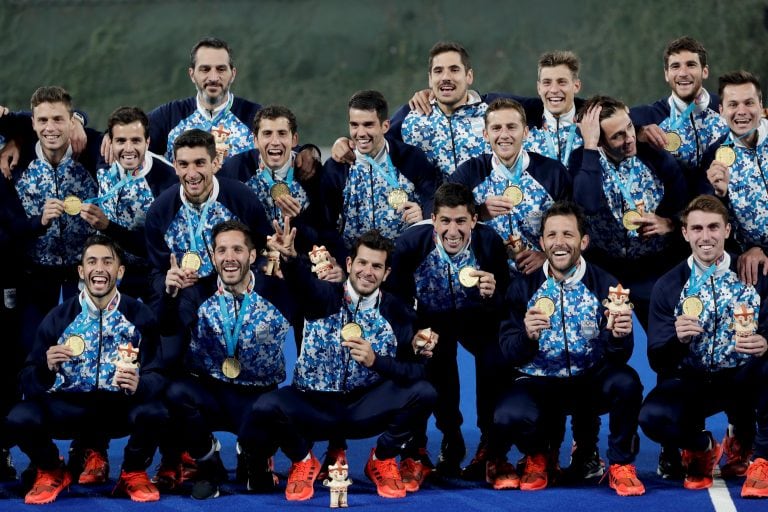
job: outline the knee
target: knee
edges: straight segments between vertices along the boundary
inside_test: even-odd
[[[411,385],[410,390],[412,398],[411,402],[417,404],[418,407],[425,408],[432,410],[437,400],[437,392],[433,385],[425,380],[420,380]]]
[[[663,437],[665,432],[668,432],[674,423],[669,410],[656,402],[646,400],[639,412],[638,423],[647,436],[653,440],[658,441]]]
[[[160,427],[170,422],[170,415],[168,410],[161,402],[150,402],[136,406],[130,413],[129,418],[132,425],[140,427]]]
[[[9,431],[14,433],[19,432],[23,432],[36,429],[41,427],[43,423],[42,410],[33,402],[21,402],[14,406],[9,413],[6,419],[6,427]]]
[[[636,371],[630,367],[626,365],[618,371],[612,373],[605,382],[605,386],[610,396],[618,397],[622,399],[636,399],[638,402],[642,400],[643,386]]]
[[[528,414],[520,408],[516,407],[497,407],[494,413],[493,422],[496,427],[503,430],[527,430],[534,427],[536,420],[533,414]]]

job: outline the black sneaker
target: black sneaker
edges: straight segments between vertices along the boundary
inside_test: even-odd
[[[659,457],[657,469],[657,474],[664,479],[681,480],[685,477],[685,471],[683,467],[680,451],[676,448],[662,447]]]
[[[0,449],[0,481],[14,481],[17,475],[16,470],[13,464],[12,458],[9,449]]]
[[[219,451],[217,449],[209,459],[201,461],[197,461],[198,467],[198,479],[193,486],[191,496],[195,499],[202,500],[215,498],[220,496],[219,485],[227,480],[227,472],[221,460]]]
[[[571,454],[570,465],[564,471],[565,479],[570,482],[578,482],[604,476],[605,470],[605,463],[600,457],[597,449],[581,449],[577,447]]]
[[[462,435],[459,430],[451,434],[445,434],[441,442],[441,448],[437,460],[436,471],[440,476],[452,478],[460,476],[461,472],[461,463],[466,455],[466,446]]]
[[[274,471],[274,462],[272,457],[265,460],[261,460],[251,455],[246,455],[247,465],[247,473],[246,487],[248,491],[258,493],[266,493],[273,492],[278,484],[278,478]]]
[[[462,479],[472,481],[486,481],[486,468],[489,458],[487,448],[487,441],[482,435],[480,441],[480,442],[473,458],[468,465],[463,468],[461,472]]]

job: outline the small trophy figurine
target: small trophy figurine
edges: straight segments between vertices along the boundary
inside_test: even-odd
[[[323,485],[330,489],[330,508],[348,508],[348,487],[352,484],[352,480],[348,479],[348,464],[337,463],[328,467],[328,478],[323,481]]]
[[[114,378],[113,379],[113,385],[118,386],[116,381],[117,377],[120,372],[139,368],[139,366],[137,361],[139,352],[139,348],[133,347],[132,343],[127,343],[118,345],[118,358],[115,364],[116,369]]]
[[[512,233],[507,239],[505,243],[506,248],[509,259],[514,259],[522,252],[526,249],[521,237]]]
[[[262,254],[267,257],[267,263],[264,270],[265,275],[270,276],[277,275],[280,269],[280,254],[277,250],[264,249]],[[269,236],[268,239],[272,239]]]
[[[634,306],[629,300],[630,289],[628,288],[624,289],[620,283],[615,287],[609,287],[609,292],[608,299],[603,300],[603,305],[608,309],[608,314],[607,329],[613,329],[614,317],[617,313],[628,312],[632,310]]]
[[[309,253],[309,257],[312,264],[312,270],[320,279],[333,269],[333,265],[330,260],[330,254],[324,246],[319,246],[313,245],[313,249]]]
[[[743,303],[740,303],[734,312],[734,320],[732,327],[738,337],[748,337],[755,333],[757,329],[757,323],[754,317],[754,309]]]
[[[417,332],[414,339],[414,351],[417,355],[421,355],[424,352],[432,352],[437,344],[438,336],[430,327]]]

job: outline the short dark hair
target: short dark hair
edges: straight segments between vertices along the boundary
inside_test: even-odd
[[[742,70],[738,70],[727,73],[719,77],[719,82],[718,93],[722,102],[724,91],[727,86],[731,86],[747,84],[753,84],[755,87],[759,98],[762,102],[762,95],[760,83],[757,76],[748,71]]]
[[[137,121],[141,123],[144,129],[144,134],[145,138],[149,138],[149,120],[146,114],[138,107],[132,107],[124,106],[118,108],[111,113],[108,119],[108,133],[111,139],[113,135],[112,129],[116,125],[125,125],[133,123]]]
[[[250,228],[242,222],[237,220],[229,220],[220,222],[213,227],[212,230],[213,249],[215,250],[217,237],[222,233],[232,231],[237,231],[242,233],[245,239],[246,246],[251,250],[255,250],[255,246]]]
[[[501,98],[494,99],[488,106],[484,115],[485,126],[487,127],[489,114],[496,111],[505,110],[515,110],[520,114],[523,126],[527,126],[527,117],[524,109],[520,103],[513,99],[500,97]]]
[[[30,100],[31,109],[34,110],[34,108],[43,103],[63,103],[71,115],[73,111],[71,95],[63,88],[58,86],[43,86],[35,90]]]
[[[707,52],[703,45],[698,41],[688,36],[683,36],[668,43],[663,55],[664,65],[664,70],[668,69],[669,60],[670,56],[686,51],[697,54],[702,68],[704,68],[707,64]]]
[[[455,52],[459,53],[462,64],[467,72],[472,69],[470,58],[468,52],[461,44],[454,42],[440,41],[433,45],[429,52],[428,67],[428,72],[431,72],[434,57],[443,53],[451,52]]]
[[[84,243],[81,255],[81,264],[83,264],[87,249],[93,246],[99,245],[108,247],[118,261],[118,264],[122,264],[124,260],[124,251],[114,239],[102,234],[95,234],[88,237]]]
[[[253,125],[254,134],[257,134],[261,123],[261,119],[275,120],[281,118],[286,118],[288,121],[289,129],[292,134],[297,133],[297,121],[295,116],[291,110],[284,106],[278,105],[272,105],[264,107],[258,111],[254,118]]]
[[[394,244],[392,240],[381,234],[379,230],[375,229],[371,229],[358,237],[353,244],[350,253],[350,257],[353,262],[356,257],[360,246],[364,246],[372,250],[380,251],[384,251],[386,255],[385,263],[386,267],[390,267],[391,256],[394,250]]]
[[[230,68],[234,68],[233,52],[228,43],[220,39],[212,37],[207,37],[198,41],[193,47],[190,54],[190,66],[193,70],[196,66],[197,51],[201,48],[223,49],[227,51],[229,59],[229,64]]]
[[[573,79],[578,79],[580,66],[580,61],[578,57],[574,52],[565,50],[557,50],[555,51],[547,52],[541,55],[538,61],[538,73],[539,77],[542,68],[547,68],[556,67],[564,64],[571,72]]]
[[[436,214],[441,207],[453,208],[462,206],[466,207],[471,216],[476,215],[476,208],[473,194],[464,184],[447,182],[441,185],[436,191],[434,196],[433,213]]]
[[[543,236],[546,222],[550,217],[559,216],[575,216],[577,223],[577,228],[581,237],[587,234],[587,224],[583,210],[576,202],[564,200],[554,203],[543,215],[540,230],[540,235]]]
[[[217,156],[215,144],[215,140],[212,134],[200,129],[194,128],[184,132],[173,141],[173,154],[175,158],[179,149],[186,147],[191,148],[200,147],[204,147],[213,160]]]
[[[699,195],[689,202],[681,214],[681,219],[682,225],[687,227],[687,220],[690,213],[694,211],[701,211],[709,213],[713,213],[721,215],[726,225],[729,221],[729,211],[721,201],[721,200],[712,195]]]
[[[386,100],[381,92],[374,90],[363,90],[355,93],[350,99],[348,103],[348,108],[369,111],[375,111],[380,122],[382,122],[388,119],[388,105]]]

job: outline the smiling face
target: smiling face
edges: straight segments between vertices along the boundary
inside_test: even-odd
[[[386,265],[386,261],[387,255],[386,251],[372,249],[364,245],[360,245],[354,258],[348,257],[346,263],[350,283],[355,292],[362,296],[369,296],[377,290],[389,274],[390,270]]]
[[[756,129],[762,116],[762,101],[755,85],[751,83],[745,83],[736,85],[728,85],[724,87],[721,100],[720,111],[721,115],[728,125],[733,134],[739,137],[743,136]]]
[[[537,91],[544,105],[545,109],[555,116],[558,117],[568,112],[573,108],[575,95],[580,91],[581,83],[579,79],[573,77],[573,73],[565,64],[549,67],[542,67],[539,73],[539,77],[537,81]]]
[[[84,282],[86,291],[96,305],[101,308],[105,307],[114,294],[117,281],[122,278],[125,269],[111,247],[103,245],[91,245],[85,250],[81,263],[78,267],[79,278]]]
[[[60,102],[43,102],[33,108],[32,115],[33,128],[37,135],[44,153],[49,159],[58,161],[66,152],[70,143],[70,136],[74,126],[74,121],[70,112],[65,104]]]
[[[259,123],[258,131],[256,134],[256,143],[261,158],[267,167],[274,170],[282,168],[287,163],[291,156],[291,149],[298,144],[298,133],[292,133],[287,117],[280,117],[275,119],[262,118]]]
[[[197,51],[195,57],[195,67],[188,70],[189,75],[206,107],[214,108],[227,101],[229,89],[236,75],[236,69],[230,65],[230,57],[228,51],[222,48],[200,47]]]
[[[256,261],[257,253],[256,248],[249,248],[244,233],[236,230],[230,230],[219,233],[214,240],[213,261],[215,268],[223,283],[232,291],[240,293],[246,291],[250,278],[250,266]]]
[[[468,98],[468,91],[473,81],[473,70],[466,70],[459,53],[454,51],[447,51],[434,56],[432,62],[428,77],[430,87],[440,108],[446,113],[450,114],[460,106],[466,103]]]
[[[194,147],[181,147],[177,149],[174,161],[174,168],[183,188],[185,197],[192,203],[197,204],[201,204],[207,200],[213,188],[213,177],[215,168],[213,160],[205,147],[201,146]]]
[[[491,111],[487,116],[484,132],[484,136],[491,146],[493,152],[505,166],[509,167],[517,158],[522,147],[523,142],[528,135],[528,128],[523,121],[522,117],[518,111],[511,108]]]
[[[553,275],[558,279],[562,279],[567,272],[578,262],[582,252],[588,246],[589,238],[587,234],[581,235],[578,228],[578,221],[574,215],[552,215],[546,219],[540,239],[540,244],[547,257]]]
[[[143,163],[149,142],[145,135],[145,130],[143,125],[138,120],[129,124],[115,124],[112,128],[112,135],[111,142],[112,152],[120,165],[125,169],[131,171],[135,170]]]
[[[471,215],[465,205],[454,207],[441,206],[432,216],[435,231],[443,246],[447,254],[452,255],[457,254],[466,247],[470,240],[472,230],[475,226],[477,222],[477,215]]]
[[[701,90],[703,85],[703,80],[707,78],[709,71],[708,66],[701,66],[699,54],[689,51],[681,51],[681,52],[670,55],[664,73],[665,80],[669,85],[672,90],[679,98],[688,103],[694,100]]]
[[[683,236],[690,246],[694,257],[703,265],[708,266],[716,262],[724,253],[725,240],[729,237],[731,228],[721,214],[699,210],[694,210],[688,213],[685,224],[682,229]]]
[[[353,108],[349,108],[349,128],[350,136],[355,143],[355,149],[361,153],[368,156],[374,157],[379,153],[384,146],[385,142],[384,134],[388,131],[390,124],[388,120],[381,121],[378,116],[375,110],[364,110]]]

